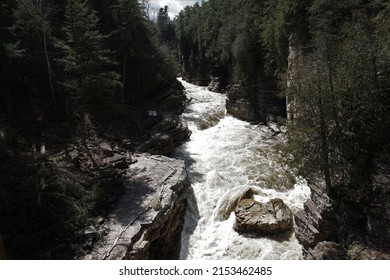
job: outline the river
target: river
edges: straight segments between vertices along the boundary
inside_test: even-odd
[[[300,259],[302,252],[302,248],[292,232],[267,238],[250,235],[241,235],[233,230],[234,218],[234,203],[249,186],[256,192],[255,199],[264,202],[272,198],[282,198],[287,205],[295,212],[302,208],[304,201],[310,196],[310,191],[305,181],[296,177],[281,161],[280,147],[284,140],[282,134],[275,136],[265,125],[252,125],[226,114],[225,105],[225,95],[208,91],[203,87],[199,87],[180,80],[185,87],[187,96],[191,100],[182,117],[187,123],[192,133],[189,140],[176,149],[175,157],[185,160],[191,185],[191,194],[188,200],[188,209],[186,214],[182,237],[181,259],[211,259],[215,260],[228,259]]]

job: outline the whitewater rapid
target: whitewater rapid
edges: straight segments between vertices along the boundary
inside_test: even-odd
[[[303,204],[310,195],[310,191],[305,181],[296,177],[281,161],[280,147],[284,140],[282,135],[275,136],[265,125],[252,125],[226,114],[225,105],[225,95],[208,91],[203,87],[194,86],[180,79],[186,90],[187,97],[191,100],[182,117],[187,123],[192,133],[189,140],[177,148],[174,157],[185,160],[191,185],[191,194],[188,200],[188,209],[186,214],[182,237],[181,259],[211,259],[215,260],[226,259],[299,259],[302,254],[302,248],[292,232],[268,238],[249,235],[241,235],[233,230],[234,216],[234,202],[250,187],[255,191],[257,200],[265,202],[272,198],[282,198],[294,213],[303,208]]]

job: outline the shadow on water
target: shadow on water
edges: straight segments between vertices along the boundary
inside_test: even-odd
[[[198,172],[195,172],[194,165],[196,162],[190,155],[185,145],[188,142],[192,140],[188,139],[180,143],[180,147],[181,148],[177,147],[173,155],[174,158],[183,160],[187,171],[188,177],[190,184],[187,197],[187,208],[184,220],[184,225],[182,230],[181,239],[181,246],[180,259],[187,259],[189,252],[190,242],[190,238],[197,227],[200,216],[197,202],[193,187],[193,184],[199,181],[204,181],[204,175]]]
[[[187,207],[184,224],[181,237],[181,246],[180,259],[187,259],[189,254],[190,240],[190,238],[195,230],[198,224],[200,217],[197,204],[196,198],[192,186],[190,186],[190,187],[187,199]]]

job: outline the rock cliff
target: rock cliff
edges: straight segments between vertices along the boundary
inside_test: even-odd
[[[113,210],[102,224],[98,232],[102,233],[98,244],[84,259],[178,259],[180,249],[180,236],[185,212],[188,187],[187,175],[183,161],[160,156],[155,156],[147,154],[134,154],[135,163],[131,165],[127,171],[124,193]]]
[[[239,84],[234,84],[227,92],[226,108],[228,113],[242,120],[251,122],[258,121],[262,121],[267,122],[271,116],[275,117],[279,116],[284,118],[286,113],[285,104],[285,99],[277,97],[278,92],[275,90],[269,90],[263,89],[260,85],[246,86]]]

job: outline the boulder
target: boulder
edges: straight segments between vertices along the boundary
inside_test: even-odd
[[[273,234],[282,233],[291,230],[293,227],[293,215],[291,209],[282,201],[284,200],[278,198],[272,199],[266,203],[261,203],[251,198],[244,198],[239,202],[235,212],[236,218],[234,228],[237,232],[242,233],[269,234]]]

